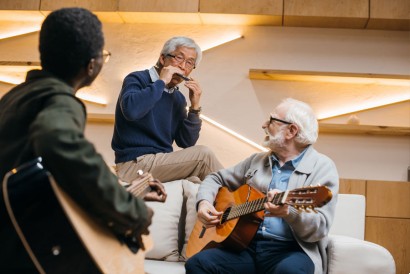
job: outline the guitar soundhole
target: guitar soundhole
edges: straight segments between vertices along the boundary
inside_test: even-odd
[[[231,211],[231,207],[229,207],[229,209],[228,207],[222,215],[221,219],[220,224],[224,224],[224,223],[230,219],[228,219],[229,215],[230,211]]]

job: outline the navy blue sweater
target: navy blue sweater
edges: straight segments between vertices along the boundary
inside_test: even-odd
[[[195,145],[196,141],[198,140],[202,122],[197,114],[187,113],[186,109],[187,103],[183,94],[178,89],[171,93],[164,92],[165,84],[162,80],[152,82],[148,70],[144,70],[131,73],[125,77],[121,91],[116,105],[114,130],[112,142],[112,147],[115,152],[115,162],[119,163],[133,160],[140,156],[147,154],[155,154],[161,152],[167,153],[173,151],[172,145],[174,140],[179,147],[184,148]]]

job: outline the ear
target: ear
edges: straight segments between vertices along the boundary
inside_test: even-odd
[[[91,58],[88,64],[87,63],[86,71],[88,76],[92,76],[94,75],[94,71],[96,67],[96,60],[95,58]]]
[[[164,54],[161,54],[158,60],[158,62],[161,66],[162,68],[164,66],[165,62],[165,58],[166,58]]]
[[[288,126],[288,130],[287,137],[289,137],[289,139],[294,137],[298,134],[299,130],[299,127],[295,124],[291,124]]]

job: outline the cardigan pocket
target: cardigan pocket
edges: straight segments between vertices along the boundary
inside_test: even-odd
[[[253,184],[251,180],[257,171],[257,169],[248,169],[245,174],[244,177],[244,183],[247,184],[251,185]]]

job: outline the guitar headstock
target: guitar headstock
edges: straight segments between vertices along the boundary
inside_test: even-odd
[[[330,201],[332,197],[332,193],[328,187],[324,186],[309,186],[311,187],[299,188],[285,192],[286,197],[284,197],[285,203],[298,209],[301,209],[310,212],[309,209],[315,211],[314,208],[322,206],[326,204]]]

